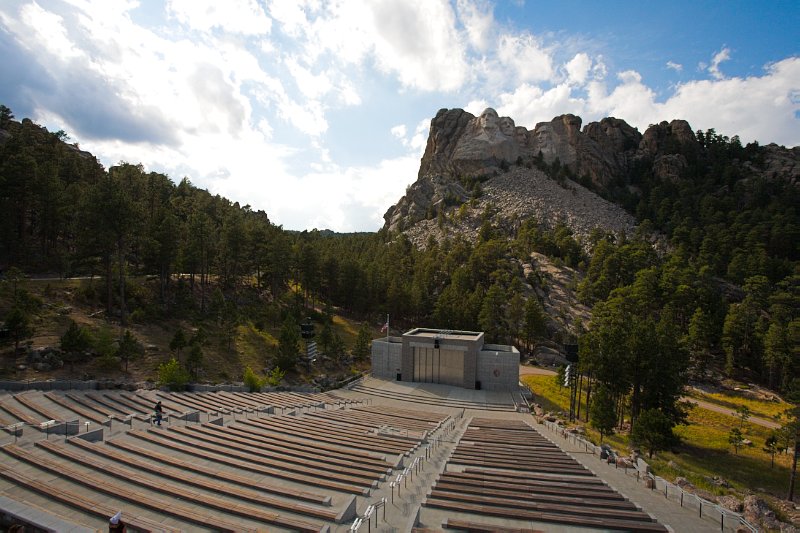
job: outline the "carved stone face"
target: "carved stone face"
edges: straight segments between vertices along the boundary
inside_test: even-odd
[[[539,146],[545,145],[551,143],[553,136],[552,126],[549,124],[542,124],[537,126],[534,137],[536,141]]]
[[[491,132],[497,130],[498,114],[494,109],[490,108],[486,108],[481,114],[478,119],[478,123],[484,131]]]
[[[529,131],[524,127],[520,126],[514,128],[514,136],[520,146],[527,146],[529,142]]]
[[[514,136],[515,125],[513,120],[509,117],[501,117],[498,122],[500,131],[507,136]]]

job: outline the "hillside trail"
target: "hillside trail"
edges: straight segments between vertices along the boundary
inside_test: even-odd
[[[702,400],[686,396],[682,396],[681,400],[691,403],[705,409],[719,413],[735,417],[739,416],[735,410]],[[782,425],[773,421],[757,417],[749,416],[746,421],[771,429],[779,429]]]

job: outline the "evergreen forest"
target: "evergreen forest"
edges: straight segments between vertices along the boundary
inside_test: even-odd
[[[676,424],[684,414],[678,399],[689,380],[707,380],[722,375],[755,382],[787,394],[800,388],[800,229],[798,184],[761,172],[769,148],[716,134],[714,130],[696,132],[700,149],[682,154],[689,164],[680,180],[666,181],[656,178],[648,165],[639,165],[598,193],[628,209],[640,222],[637,234],[616,236],[596,231],[587,242],[578,241],[567,227],[546,228],[529,218],[510,232],[495,225],[488,209],[475,241],[452,239],[418,248],[402,233],[337,234],[329,231],[287,231],[269,219],[268,214],[197,188],[186,178],[177,180],[124,161],[105,170],[94,157],[71,143],[63,131],[53,133],[26,118],[18,122],[4,105],[0,112],[0,264],[7,282],[0,308],[7,343],[18,344],[31,336],[30,318],[38,312],[36,302],[17,289],[14,280],[25,276],[90,277],[99,282],[82,296],[104,308],[106,319],[118,324],[215,323],[215,332],[231,331],[245,322],[256,331],[275,331],[280,338],[269,358],[277,369],[291,372],[298,363],[299,322],[308,315],[320,324],[339,314],[364,326],[350,347],[328,331],[323,349],[365,361],[365,339],[380,336],[378,329],[390,313],[393,332],[415,326],[486,331],[488,341],[513,344],[529,354],[542,342],[579,344],[582,393],[613,409],[616,417],[633,421],[656,409]],[[547,280],[535,272],[524,275],[521,265],[534,251],[580,271],[581,279],[574,288],[577,299],[592,309],[591,322],[572,321],[569,328],[554,328],[537,294],[547,291]],[[655,233],[667,244],[658,251],[652,244]]]

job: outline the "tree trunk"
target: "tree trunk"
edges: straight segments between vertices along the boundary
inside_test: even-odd
[[[794,453],[793,457],[791,473],[790,474],[789,491],[787,499],[790,501],[793,501],[795,481],[796,475],[798,456],[800,453],[800,427],[799,425],[795,435]]]
[[[587,376],[587,383],[586,404],[585,421],[589,423],[589,417],[591,401],[591,393],[592,387],[591,370]]]
[[[576,419],[580,421],[581,405],[582,389],[583,379],[583,375],[579,373],[578,376],[578,385],[577,398]],[[588,414],[588,407],[586,411]]]
[[[119,271],[120,293],[120,314],[121,324],[124,328],[127,324],[125,294],[125,278],[123,252],[123,244],[122,240],[118,240],[118,257]]]
[[[106,290],[107,294],[106,305],[106,314],[108,320],[111,316],[112,312],[113,292],[112,287],[112,278],[111,257],[111,253],[106,253],[104,257],[106,268]]]

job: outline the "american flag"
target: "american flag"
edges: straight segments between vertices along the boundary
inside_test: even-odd
[[[382,325],[381,331],[382,333],[387,331],[389,327],[389,320],[387,315],[387,320],[383,326]]]

